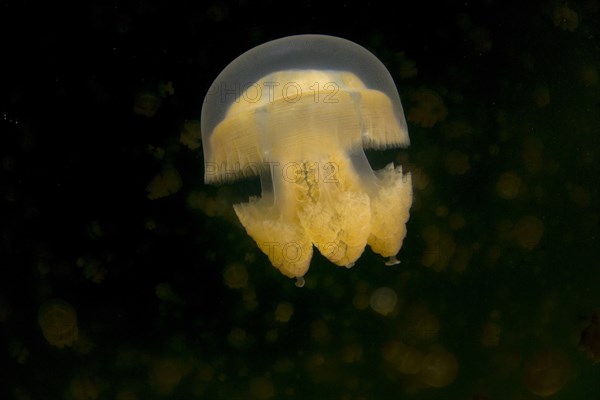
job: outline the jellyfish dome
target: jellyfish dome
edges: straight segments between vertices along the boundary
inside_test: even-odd
[[[408,146],[409,139],[402,105],[394,81],[385,67],[371,52],[350,41],[336,37],[320,35],[298,35],[271,41],[248,51],[229,64],[214,81],[204,101],[201,118],[206,183],[230,182],[243,177],[258,175],[261,179],[262,193],[260,198],[251,198],[249,202],[235,205],[234,209],[243,226],[275,267],[288,277],[301,278],[308,270],[314,247],[336,265],[350,267],[361,255],[367,244],[377,253],[389,258],[388,264],[397,263],[396,257],[406,233],[406,224],[412,202],[411,176],[392,164],[380,171],[373,171],[364,153],[367,148],[381,149]]]

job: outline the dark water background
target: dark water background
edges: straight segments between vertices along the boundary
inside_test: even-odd
[[[217,399],[536,399],[526,378],[536,359],[557,360],[558,367],[541,369],[542,379],[552,380],[556,369],[568,379],[553,398],[600,399],[600,369],[582,349],[579,337],[600,305],[599,175],[600,139],[600,3],[584,0],[577,2],[537,2],[516,6],[494,1],[412,5],[397,13],[375,2],[349,2],[325,5],[306,0],[282,10],[283,2],[89,2],[73,8],[9,1],[1,4],[2,53],[0,136],[0,321],[1,399],[150,399],[154,398]],[[179,141],[187,121],[198,121],[204,95],[217,74],[239,54],[268,40],[301,32],[338,35],[367,47],[386,64],[396,82],[409,120],[411,148],[367,154],[378,169],[391,160],[405,164],[419,183],[399,266],[387,267],[368,249],[352,270],[338,269],[316,254],[302,290],[272,268],[232,214],[230,205],[258,192],[258,183],[250,180],[221,188],[204,186],[202,148],[191,150]],[[400,373],[384,352],[400,342],[425,354],[443,347],[459,364],[455,381],[439,389],[426,386],[421,376]],[[66,301],[76,311],[79,340],[61,350],[44,339],[37,314],[51,298]],[[419,123],[419,93],[434,93],[447,109],[447,116],[428,128]],[[151,201],[145,188],[158,173],[176,170],[182,184],[175,193]],[[383,317],[362,302],[380,287],[391,287],[400,298],[393,313]],[[249,275],[245,289],[231,289],[224,280],[224,270],[240,263]],[[283,303],[294,307],[289,322],[277,321],[276,308]],[[418,330],[422,314],[437,322],[439,330]],[[508,173],[509,193],[502,192],[502,177]]]

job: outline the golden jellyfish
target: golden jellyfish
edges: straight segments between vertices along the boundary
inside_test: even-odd
[[[379,149],[409,146],[409,138],[401,101],[393,79],[383,64],[371,53],[359,45],[341,38],[321,35],[300,35],[282,38],[263,44],[243,54],[227,66],[216,79],[204,100],[201,121],[206,183],[223,183],[251,176],[261,176],[262,197],[251,197],[249,202],[233,206],[242,225],[275,267],[285,276],[296,279],[299,287],[309,267],[314,247],[337,266],[351,267],[361,255],[368,244],[374,252],[389,258],[388,264],[398,263],[396,256],[402,246],[412,199],[411,177],[391,163],[380,171],[373,171],[363,149]]]
[[[49,300],[42,305],[38,313],[38,322],[45,338],[50,344],[59,348],[73,345],[78,338],[79,331],[78,329],[76,312],[70,304],[62,300]]]

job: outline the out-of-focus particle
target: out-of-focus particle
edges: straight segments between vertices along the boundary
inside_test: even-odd
[[[221,216],[231,221],[238,221],[232,206],[230,205],[231,201],[231,194],[228,188],[223,187],[218,190],[216,196],[209,196],[206,192],[192,191],[187,198],[187,203],[190,208],[201,211],[208,216],[211,217]]]
[[[542,169],[543,165],[543,145],[540,139],[533,136],[529,136],[524,139],[522,146],[522,151],[521,153],[523,162],[525,166],[530,173],[537,173]]]
[[[395,367],[398,372],[409,375],[417,374],[423,368],[423,354],[416,348],[397,341],[390,341],[385,343],[382,349],[382,356],[391,366]]]
[[[274,386],[272,382],[269,378],[265,377],[256,377],[251,380],[250,385],[250,392],[254,398],[260,400],[269,399],[273,397],[275,392]]]
[[[430,181],[429,177],[426,172],[422,169],[420,168],[412,168],[411,172],[413,187],[418,190],[424,190],[428,186]]]
[[[489,322],[484,325],[482,330],[482,334],[480,340],[482,347],[494,347],[498,345],[500,340],[501,328],[499,324],[495,322]]]
[[[311,323],[310,329],[311,333],[311,337],[317,342],[321,344],[325,344],[329,342],[330,338],[330,333],[329,328],[326,322],[322,320],[316,320]]]
[[[453,212],[455,213],[450,214],[448,220],[448,222],[450,229],[454,230],[454,231],[462,229],[466,224],[465,218],[464,217],[462,213],[458,212]]]
[[[412,305],[408,311],[407,314],[406,328],[411,335],[412,338],[421,341],[432,340],[438,336],[440,328],[440,323],[438,317],[421,305]]]
[[[161,358],[152,362],[151,369],[148,378],[150,384],[159,395],[167,395],[171,393],[180,382],[182,378],[190,372],[191,366],[189,362],[172,358]]]
[[[514,230],[514,234],[518,244],[523,248],[529,250],[533,250],[539,243],[544,232],[544,224],[538,217],[529,215],[522,218],[516,223]]]
[[[80,330],[79,333],[78,338],[73,344],[73,350],[80,354],[88,354],[92,351],[95,346],[95,344],[87,332]]]
[[[504,172],[499,178],[496,184],[496,190],[499,196],[504,199],[509,200],[515,199],[519,194],[521,190],[521,181],[520,177],[516,174],[512,172]]]
[[[161,97],[165,98],[166,97],[174,95],[174,89],[173,85],[171,81],[167,81],[169,82],[160,82],[158,86],[158,91]]]
[[[102,263],[98,260],[94,258],[89,258],[81,257],[76,261],[76,265],[81,268],[83,268],[83,275],[89,280],[96,284],[102,283],[105,279],[108,271],[103,267]]]
[[[183,299],[175,292],[170,284],[166,282],[163,282],[156,285],[155,292],[156,296],[161,300],[165,302],[176,304],[183,303]]]
[[[66,302],[61,300],[49,300],[42,305],[38,313],[38,322],[44,336],[50,344],[59,348],[72,345],[78,339],[78,330],[76,313],[72,306]]]
[[[286,302],[282,302],[277,305],[275,312],[275,319],[279,322],[285,323],[289,321],[293,314],[294,310],[294,308],[290,303]]]
[[[10,315],[11,311],[11,309],[8,303],[4,301],[0,298],[0,323],[6,322],[8,319]]]
[[[142,115],[149,118],[153,117],[156,113],[161,103],[160,97],[156,94],[152,92],[148,91],[142,91],[135,96],[133,111],[137,114]]]
[[[201,128],[199,120],[189,120],[184,122],[184,126],[179,139],[180,143],[187,147],[191,150],[195,150],[199,148],[201,144]]]
[[[460,119],[453,119],[455,120],[448,121],[441,125],[440,130],[442,135],[447,139],[454,140],[469,136],[473,134],[473,128],[470,123],[466,120]]]
[[[370,305],[373,310],[378,313],[385,316],[393,312],[396,306],[398,299],[396,292],[392,289],[388,287],[380,287],[374,291],[371,295],[370,300]]]
[[[600,309],[597,309],[592,315],[581,333],[579,345],[581,350],[582,350],[592,359],[594,363],[600,363]]]
[[[115,399],[118,400],[138,400],[139,398],[135,391],[131,389],[120,389],[116,394]]]
[[[579,15],[566,4],[558,5],[554,8],[553,17],[553,22],[555,26],[567,31],[572,32],[576,30],[579,24]]]
[[[100,394],[100,390],[99,383],[95,379],[88,377],[84,377],[80,378],[76,378],[71,381],[69,387],[69,391],[70,397],[74,400],[93,400],[98,398]]]
[[[589,190],[583,186],[571,184],[567,184],[566,186],[569,197],[571,201],[575,204],[580,207],[588,207],[591,202],[591,195]]]
[[[153,178],[146,188],[148,198],[152,200],[158,199],[176,193],[181,189],[182,181],[180,174],[178,172],[173,166],[167,165],[162,171]]]
[[[418,71],[417,70],[416,62],[412,59],[408,58],[404,52],[401,52],[397,57],[399,64],[399,68],[398,72],[401,79],[406,79],[411,78],[416,76]]]
[[[480,55],[489,52],[492,48],[493,42],[491,38],[491,35],[489,31],[483,28],[474,28],[470,31],[469,35],[473,44],[474,48]]]
[[[224,282],[229,288],[234,289],[241,289],[246,287],[248,282],[248,273],[246,268],[244,264],[238,262],[234,262],[226,266],[223,274],[223,278]]]
[[[537,87],[533,92],[533,99],[535,103],[538,107],[542,108],[550,104],[550,93],[548,88],[546,87]]]
[[[533,394],[543,397],[551,396],[560,390],[567,383],[570,373],[570,363],[565,353],[559,350],[545,350],[534,353],[526,362],[525,367],[525,383],[527,387]]]
[[[408,120],[424,128],[431,128],[437,123],[445,120],[448,114],[448,110],[439,94],[432,90],[428,89],[419,89],[409,97],[414,104],[408,113]]]
[[[240,348],[246,345],[247,341],[247,334],[245,330],[241,328],[236,327],[231,330],[228,336],[228,341],[229,345],[235,348]]]
[[[105,234],[103,227],[99,221],[93,220],[95,221],[90,221],[86,226],[86,230],[90,238],[94,239],[98,239],[104,236]]]
[[[595,85],[599,82],[599,77],[598,70],[595,65],[586,64],[581,67],[580,78],[585,87],[590,87]]]
[[[163,147],[155,146],[148,144],[146,148],[147,153],[151,155],[157,160],[163,160],[165,156],[166,153]]]
[[[197,368],[197,372],[196,377],[200,380],[205,382],[209,382],[213,380],[215,372],[213,367],[209,364],[205,363],[201,363]]]
[[[353,343],[344,346],[341,350],[341,358],[343,362],[348,363],[354,363],[359,362],[362,358],[363,354],[363,350],[361,346],[355,343]]]
[[[452,150],[445,155],[444,160],[444,164],[447,172],[451,175],[462,175],[467,172],[470,168],[470,163],[468,155],[460,151]]]
[[[453,354],[440,347],[436,347],[424,357],[422,368],[419,373],[419,377],[422,382],[429,386],[439,388],[447,386],[455,380],[458,372],[458,362]]]
[[[13,359],[19,364],[24,364],[29,356],[30,352],[28,348],[21,341],[17,340],[12,340],[8,345],[8,352],[9,356]]]
[[[250,311],[255,310],[258,308],[258,303],[256,294],[255,290],[251,287],[246,287],[242,289],[242,298],[245,308]]]

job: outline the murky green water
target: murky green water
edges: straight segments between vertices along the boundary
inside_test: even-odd
[[[4,6],[7,72],[2,75],[2,132],[0,139],[2,209],[0,249],[0,326],[3,399],[329,399],[352,400],[405,398],[424,399],[594,399],[600,397],[600,327],[593,313],[600,309],[599,219],[600,95],[600,4],[594,0],[571,3],[548,2],[519,9],[496,3],[417,7],[400,16],[378,5],[348,2],[337,7],[300,3],[294,12],[281,11],[279,2],[164,5],[147,3],[82,5],[81,10],[28,10],[12,3]],[[303,289],[274,269],[238,221],[231,205],[261,194],[258,179],[206,187],[198,123],[204,95],[219,72],[240,53],[269,40],[302,32],[342,36],[370,49],[387,66],[398,87],[408,122],[411,147],[366,153],[375,170],[393,161],[412,173],[414,201],[398,266],[385,266],[382,258],[367,249],[352,269],[339,268],[315,254]]]

